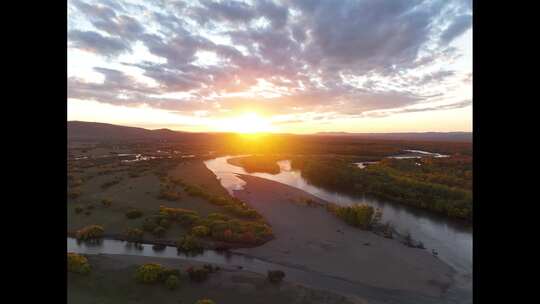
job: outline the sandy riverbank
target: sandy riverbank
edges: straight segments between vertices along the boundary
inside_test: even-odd
[[[257,209],[272,226],[276,239],[256,248],[238,249],[234,251],[266,259],[273,262],[285,264],[341,278],[345,280],[387,289],[410,292],[432,297],[440,297],[451,286],[454,270],[425,250],[407,247],[397,241],[383,238],[370,232],[360,230],[347,225],[321,207],[310,207],[303,204],[295,203],[299,197],[308,198],[319,202],[323,201],[301,190],[279,183],[247,175],[238,176],[248,183],[243,190],[235,191],[235,195]]]

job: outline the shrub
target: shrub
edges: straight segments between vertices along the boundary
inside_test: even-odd
[[[180,194],[177,192],[171,189],[166,189],[162,188],[158,197],[158,198],[170,201],[176,201],[180,199]]]
[[[81,194],[81,190],[78,188],[73,188],[75,189],[70,189],[68,193],[68,197],[72,199],[74,199],[78,198]]]
[[[169,275],[166,280],[165,283],[166,287],[171,290],[173,290],[177,289],[180,283],[178,276],[174,275]]]
[[[84,274],[85,275],[90,273],[91,268],[88,262],[87,258],[82,255],[76,254],[78,253],[69,252],[67,253],[68,265],[68,271],[71,272],[75,273]]]
[[[218,213],[212,213],[208,215],[207,218],[212,221],[222,220],[223,221],[227,221],[231,219],[230,217],[224,214]]]
[[[210,198],[209,202],[215,205],[222,206],[229,204],[229,200],[227,198],[220,196],[214,196]]]
[[[234,235],[231,229],[226,229],[223,233],[223,235],[224,239],[228,241],[233,240],[233,235]]]
[[[157,226],[152,232],[153,235],[157,237],[161,237],[166,233],[166,229],[160,226]]]
[[[102,226],[96,225],[92,225],[82,228],[76,232],[76,238],[79,240],[85,240],[98,239],[102,237],[104,233],[104,230]]]
[[[181,275],[180,270],[176,269],[166,269],[163,273],[163,277],[164,279],[172,275],[177,276],[179,279]]]
[[[101,187],[102,189],[106,189],[114,185],[119,183],[121,181],[117,180],[111,180],[113,181],[109,181],[102,184]]]
[[[112,205],[112,201],[109,199],[104,199],[101,201],[102,205],[104,205],[106,207],[110,207]]]
[[[143,223],[142,226],[143,230],[151,233],[159,226],[155,223],[155,219],[151,218],[146,218]]]
[[[178,219],[181,225],[189,227],[195,225],[200,219],[200,217],[196,214],[181,214]]]
[[[188,252],[196,252],[204,250],[198,239],[193,236],[189,235],[188,235],[181,237],[176,243],[177,249],[181,251]]]
[[[171,224],[170,221],[164,218],[159,220],[159,226],[160,226],[166,229],[170,228]]]
[[[74,210],[76,214],[79,214],[85,210],[80,206],[75,206],[75,209]]]
[[[144,233],[141,229],[135,228],[128,228],[125,233],[127,239],[131,241],[141,241]]]
[[[195,304],[214,304],[216,303],[212,300],[208,299],[202,299],[198,300]]]
[[[242,217],[251,218],[255,218],[259,215],[258,214],[254,209],[247,207],[242,207],[238,205],[228,205],[224,207],[225,209],[226,210],[236,215]]]
[[[368,205],[364,204],[359,204],[361,205],[356,205],[344,207],[338,207],[336,211],[336,215],[342,219],[350,225],[362,228],[363,229],[367,229],[371,228],[373,221],[374,212],[374,208]]]
[[[211,265],[212,264],[204,264],[203,267],[204,268],[210,273],[213,273],[218,271],[219,269],[220,271],[220,267]]]
[[[240,241],[244,243],[251,244],[256,243],[257,239],[255,235],[252,231],[247,231],[243,233],[240,238]]]
[[[143,214],[140,210],[136,209],[130,209],[132,210],[128,210],[125,215],[129,219],[133,219],[141,217]]]
[[[283,271],[279,270],[274,270],[276,271],[268,271],[267,275],[267,279],[271,282],[274,283],[278,283],[282,281],[285,276],[285,274]]]
[[[138,267],[135,274],[135,278],[137,282],[147,284],[153,284],[159,281],[163,276],[164,271],[165,273],[165,269],[162,265],[155,263],[148,263]]]
[[[166,217],[166,218],[170,220],[175,221],[179,220],[181,216],[191,215],[193,216],[197,216],[198,218],[198,213],[195,211],[179,208],[171,208],[163,206],[160,206],[160,215],[162,215]]]
[[[209,228],[205,226],[200,225],[192,228],[192,234],[198,237],[205,237],[209,235],[210,234],[210,230]]]
[[[204,198],[210,198],[209,194],[206,193],[201,187],[193,185],[186,185],[185,187],[184,185],[184,190],[188,195],[192,196],[196,196]]]
[[[202,282],[204,281],[208,278],[209,270],[203,267],[190,267],[185,271],[187,272],[190,279],[191,280],[197,282]]]

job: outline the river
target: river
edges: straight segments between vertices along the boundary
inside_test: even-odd
[[[436,249],[439,254],[439,258],[454,268],[458,273],[458,281],[468,287],[472,287],[472,227],[465,223],[443,217],[430,212],[402,205],[360,196],[352,196],[326,190],[308,183],[301,175],[300,171],[292,169],[289,160],[277,161],[281,172],[277,174],[259,173],[248,173],[243,168],[229,164],[226,159],[240,156],[224,156],[205,161],[205,165],[215,174],[225,188],[234,196],[234,190],[241,190],[246,183],[235,175],[244,174],[263,178],[285,184],[305,191],[324,200],[342,205],[350,205],[356,203],[365,203],[383,210],[382,222],[390,221],[399,233],[409,232],[413,238],[423,242],[427,250]]]
[[[358,282],[353,282],[317,272],[265,261],[257,258],[235,253],[222,253],[212,250],[206,250],[201,254],[193,256],[188,256],[178,252],[175,247],[166,246],[165,250],[155,251],[150,244],[140,244],[136,246],[130,242],[110,239],[104,239],[97,243],[80,242],[73,238],[67,237],[67,252],[74,252],[82,254],[107,254],[130,255],[188,260],[232,267],[246,271],[257,273],[265,276],[268,270],[281,270],[285,272],[287,281],[300,283],[313,288],[331,291],[346,295],[355,295],[367,299],[370,303],[419,304],[427,304],[446,303],[450,304],[463,303],[463,299],[470,299],[470,294],[459,289],[450,289],[443,299],[424,296],[413,293],[369,286]]]

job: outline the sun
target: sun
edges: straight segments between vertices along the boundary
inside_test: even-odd
[[[224,123],[224,128],[228,131],[236,132],[238,133],[249,134],[274,131],[272,124],[267,118],[261,116],[254,112],[248,112],[238,116],[227,119]]]

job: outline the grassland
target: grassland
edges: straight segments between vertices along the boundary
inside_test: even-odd
[[[278,285],[268,282],[264,276],[232,268],[225,268],[211,275],[206,282],[191,282],[186,276],[185,270],[190,266],[201,265],[201,263],[170,259],[126,256],[101,255],[97,256],[89,255],[88,260],[92,268],[90,275],[82,275],[74,273],[68,273],[68,288],[67,299],[68,303],[89,304],[167,303],[182,304],[195,304],[197,300],[206,298],[211,299],[217,304],[236,303],[257,303],[264,304],[287,303],[339,304],[366,303],[358,300],[354,301],[332,293],[310,289],[304,286],[283,282]],[[181,270],[180,287],[175,290],[170,290],[162,285],[148,285],[137,283],[133,277],[137,266],[148,262],[155,262],[167,267]]]

